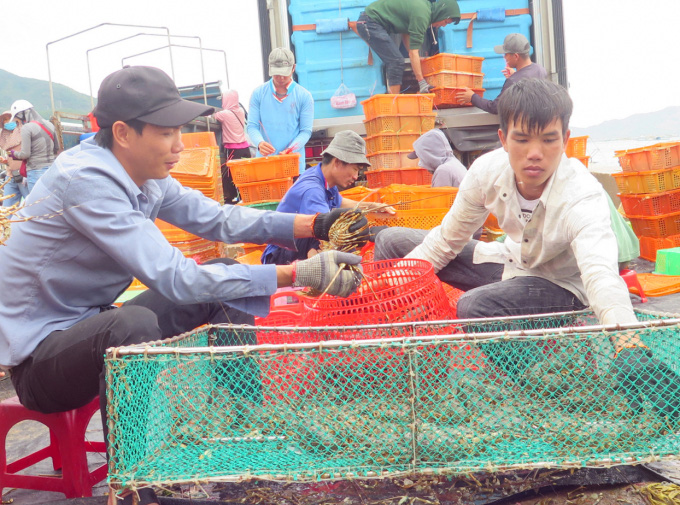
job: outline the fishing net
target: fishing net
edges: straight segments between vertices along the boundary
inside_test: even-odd
[[[598,326],[594,315],[588,311],[545,316],[324,328],[287,328],[208,326],[166,341],[107,350],[106,364],[109,432],[109,482],[125,487],[255,478],[306,481],[393,476],[405,474],[454,474],[524,468],[604,466],[680,457],[680,381],[678,377],[680,320],[671,315],[637,312],[639,323],[620,329]],[[617,355],[612,342],[623,335],[638,335],[647,348],[624,349]],[[286,344],[245,345],[254,342],[290,342]],[[352,334],[358,340],[341,340]]]

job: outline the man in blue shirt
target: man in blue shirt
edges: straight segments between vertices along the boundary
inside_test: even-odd
[[[106,384],[103,370],[105,349],[170,337],[206,323],[253,323],[252,314],[266,315],[270,296],[279,286],[310,286],[347,297],[361,281],[350,270],[339,271],[338,263],[357,264],[355,255],[331,252],[293,266],[253,266],[230,264],[228,260],[200,266],[169,244],[153,221],[157,217],[206,239],[227,242],[270,242],[293,248],[295,238],[328,237],[328,229],[342,212],[312,216],[284,214],[218,204],[198,191],[183,187],[169,175],[182,150],[181,126],[198,116],[211,114],[214,109],[182,99],[171,78],[153,67],[126,67],[103,79],[94,113],[101,128],[96,136],[61,154],[35,187],[17,217],[34,219],[13,224],[11,236],[0,250],[0,368],[11,371],[12,382],[23,406],[46,413],[66,411],[83,406],[99,395],[106,434]],[[116,309],[111,305],[135,276],[151,289]],[[158,503],[152,492],[141,503]],[[331,281],[337,272],[340,280]]]
[[[363,138],[349,129],[337,133],[328,147],[322,154],[322,162],[303,173],[287,193],[278,206],[277,211],[295,214],[305,214],[326,213],[338,208],[349,209],[357,207],[361,210],[369,210],[376,208],[381,212],[395,214],[394,208],[371,202],[356,202],[341,196],[338,188],[348,188],[357,180],[360,169],[371,165],[366,156],[366,146]],[[318,238],[296,238],[296,250],[285,249],[275,244],[268,245],[262,256],[262,264],[286,265],[298,260],[304,260],[317,254],[320,248]]]
[[[276,48],[269,54],[269,71],[271,79],[254,90],[250,100],[247,132],[253,145],[257,146],[257,157],[283,153],[299,153],[299,170],[302,174],[306,168],[304,147],[311,137],[314,115],[314,103],[311,93],[293,80],[293,74],[295,67],[295,59],[291,50],[284,48]]]

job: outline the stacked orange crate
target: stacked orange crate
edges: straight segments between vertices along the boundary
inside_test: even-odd
[[[615,152],[623,171],[613,174],[620,192],[623,209],[640,241],[641,257],[650,261],[655,261],[657,250],[680,246],[680,142],[657,144],[642,148]]]
[[[484,75],[481,71],[484,58],[446,53],[441,53],[422,60],[421,65],[424,76],[430,85],[435,86],[433,92],[435,96],[434,105],[439,108],[448,108],[469,106],[472,104],[459,104],[455,95],[465,88],[470,88],[477,94],[483,97],[485,89],[482,88]]]
[[[565,153],[569,158],[574,157],[578,159],[587,167],[588,167],[590,157],[586,156],[586,148],[587,144],[588,136],[583,136],[579,137],[571,137],[568,141]]]
[[[393,183],[414,184],[431,184],[431,173],[425,169],[419,168],[417,159],[410,159],[406,156],[412,151],[413,143],[421,134],[434,128],[436,113],[432,113],[434,94],[401,95],[397,94],[378,94],[362,102],[364,108],[366,133],[367,155],[372,167],[366,173],[367,183],[370,188],[379,188]]]

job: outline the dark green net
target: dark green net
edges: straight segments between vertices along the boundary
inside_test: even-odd
[[[639,336],[649,349],[628,349],[617,356],[612,343],[623,331],[604,331],[590,312],[549,316],[342,328],[300,328],[208,327],[159,343],[108,350],[106,362],[108,387],[110,482],[128,487],[191,482],[263,478],[301,481],[393,475],[416,472],[455,473],[536,467],[600,466],[678,457],[680,453],[680,381],[677,377],[679,321],[666,315],[638,312],[639,324],[624,333]],[[252,346],[261,342],[280,345]]]

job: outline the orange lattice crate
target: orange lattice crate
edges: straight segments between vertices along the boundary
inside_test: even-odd
[[[391,205],[395,205],[397,209],[404,210],[418,209],[451,208],[459,188],[447,187],[440,187],[434,188],[427,186],[418,186],[403,184],[391,184],[378,190],[382,201]]]
[[[235,184],[241,196],[242,202],[246,204],[265,202],[263,201],[281,200],[287,191],[293,184],[293,177],[288,178],[274,179],[260,182],[246,183],[239,183]]]
[[[570,137],[567,144],[565,151],[567,157],[574,157],[581,158],[586,156],[586,147],[589,136],[582,136],[578,137]]]
[[[429,84],[435,87],[459,87],[482,88],[483,84],[484,74],[480,73],[448,71],[444,71],[436,73],[428,74],[423,75]]]
[[[404,227],[429,230],[441,224],[444,217],[449,210],[447,207],[440,209],[421,209],[403,210],[397,209],[396,215],[392,216],[375,213],[368,213],[367,218],[371,226],[379,226]]]
[[[639,237],[641,254],[640,252],[640,257],[652,262],[656,261],[657,252],[658,250],[676,247],[680,247],[680,234],[660,238],[652,237],[644,237],[646,236]]]
[[[482,63],[484,58],[480,57],[461,55],[446,53],[440,53],[438,54],[421,60],[421,68],[424,75],[445,71],[453,71],[479,73],[482,71]]]
[[[214,132],[194,132],[190,133],[185,133],[181,134],[181,140],[186,149],[193,148],[218,147],[217,139]]]
[[[410,168],[402,168],[367,171],[366,176],[370,188],[381,188],[393,184],[418,185],[431,185],[432,175],[427,169],[416,167]]]
[[[417,115],[432,112],[434,95],[432,94],[379,94],[361,102],[363,106],[366,120],[370,120],[382,116],[407,115]]]
[[[379,152],[367,155],[372,170],[400,168],[407,167],[418,167],[418,159],[412,159],[408,158],[408,154],[413,151],[409,150],[407,151],[389,151]]]
[[[296,153],[281,155],[274,155],[265,157],[240,159],[227,161],[227,165],[231,172],[233,180],[236,185],[240,183],[252,183],[275,179],[289,178],[299,174],[299,154]]]
[[[384,133],[423,133],[434,128],[436,113],[430,113],[419,115],[400,115],[379,117],[369,120],[364,121],[366,131],[368,136],[378,135]]]
[[[621,172],[611,174],[614,178],[620,193],[625,194],[658,193],[675,189],[680,189],[680,167],[673,167],[668,169],[634,172]]]
[[[436,107],[441,108],[467,107],[473,105],[470,103],[462,104],[458,103],[457,94],[465,89],[458,87],[441,87],[431,90],[435,93],[435,98],[434,102]],[[482,98],[486,89],[476,88],[472,88],[474,92]]]
[[[624,172],[654,171],[680,165],[680,143],[661,143],[646,147],[621,151],[614,151]]]
[[[631,223],[633,230],[638,237],[643,236],[660,238],[680,234],[680,212],[677,212],[668,214],[656,216],[627,216]]]
[[[619,194],[623,208],[627,216],[629,215],[642,216],[654,216],[672,213],[680,211],[680,189],[660,193],[640,194],[635,194],[629,195]]]
[[[384,133],[371,136],[365,139],[368,153],[374,153],[384,151],[389,151],[412,150],[414,141],[420,137],[420,133]]]
[[[381,201],[378,191],[362,186],[357,186],[340,192],[340,195],[344,198],[357,202],[361,201],[378,203]]]

